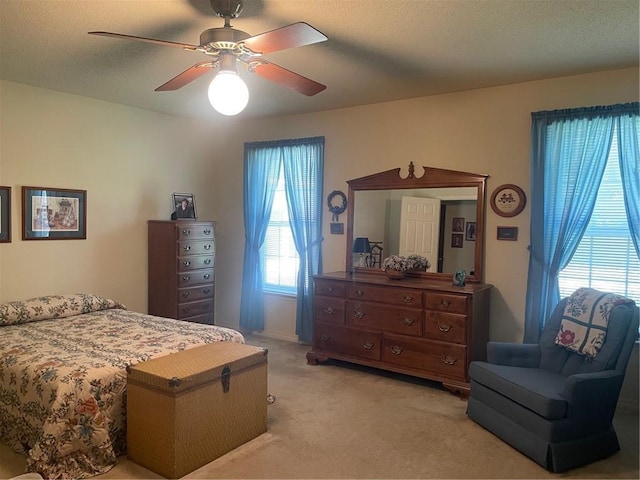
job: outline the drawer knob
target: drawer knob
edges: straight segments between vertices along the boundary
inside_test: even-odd
[[[186,261],[183,261],[183,265],[186,266],[190,266],[191,264],[192,263],[188,260],[184,260]]]
[[[352,313],[352,317],[357,319],[361,319],[364,318],[365,314],[364,312],[358,311],[353,311]]]
[[[330,307],[325,307],[323,310],[324,313],[330,315],[335,313],[337,311],[334,308]]]
[[[205,250],[210,250],[212,248],[211,244],[205,244],[204,247]]]
[[[414,299],[414,297],[410,295],[405,295],[403,299],[406,304],[412,303]]]
[[[452,327],[453,326],[449,325],[438,324],[438,330],[442,331],[440,332],[445,332],[445,333],[450,331]]]
[[[328,341],[331,337],[331,336],[327,334],[324,334],[319,338],[324,342]]]
[[[211,276],[210,274],[209,274],[204,274],[203,278],[207,280],[212,277]]]
[[[190,276],[185,276],[187,275],[183,276],[182,280],[184,281],[182,282],[186,282],[190,281]]]
[[[191,232],[190,231],[189,229],[183,229],[182,231],[183,235],[188,236],[189,236]]]
[[[414,325],[415,321],[414,319],[407,318],[405,317],[400,318],[405,326],[410,326]]]
[[[404,348],[398,345],[393,345],[390,349],[392,353],[396,355],[399,355],[403,352]]]
[[[361,297],[364,295],[364,291],[360,290],[356,290],[356,296]]]
[[[333,293],[334,291],[334,287],[329,287],[331,286],[327,287],[326,286],[325,291],[328,293]]]
[[[184,292],[183,291],[182,296],[185,298],[189,297],[190,293],[191,292]]]
[[[191,246],[189,245],[185,245],[184,247],[183,245],[183,250],[185,251],[189,251],[191,248]]]
[[[442,362],[448,365],[454,365],[457,363],[457,359],[453,357],[446,355],[442,355],[441,360],[442,358]]]
[[[363,344],[363,348],[369,350],[373,349],[374,345],[373,343],[366,341]]]
[[[211,292],[210,288],[205,288],[203,291],[204,294],[209,294]]]
[[[208,258],[204,260],[204,264],[208,265],[210,264],[212,260],[209,258]]]
[[[207,235],[211,234],[211,229],[205,229],[204,232],[205,235]]]
[[[183,307],[183,309],[182,309],[184,313],[189,313],[191,311],[190,307]]]
[[[451,302],[445,300],[441,300],[440,303],[444,308],[448,308],[450,306]]]

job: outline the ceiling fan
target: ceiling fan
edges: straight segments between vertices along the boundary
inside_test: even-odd
[[[216,14],[224,19],[224,27],[207,29],[201,33],[199,45],[188,44],[102,31],[93,31],[88,34],[119,38],[184,49],[203,53],[212,58],[208,61],[199,62],[155,89],[155,91],[168,91],[177,90],[205,74],[214,68],[219,67],[219,71],[209,89],[209,97],[214,108],[224,114],[233,115],[242,110],[248,101],[248,92],[244,83],[237,74],[237,63],[242,64],[251,72],[263,78],[285,86],[305,95],[312,96],[324,90],[326,86],[264,59],[263,55],[273,52],[320,42],[328,40],[326,36],[305,22],[296,23],[253,36],[231,27],[231,20],[239,16],[243,8],[243,2],[239,0],[210,0],[211,5]],[[244,104],[236,113],[226,113],[217,108],[212,97],[215,82],[223,83],[226,81],[241,82],[246,94]],[[228,89],[218,96],[218,100],[224,103],[230,99]]]

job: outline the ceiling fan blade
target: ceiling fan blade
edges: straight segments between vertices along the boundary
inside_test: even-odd
[[[155,91],[171,91],[176,90],[195,80],[201,76],[209,72],[214,66],[212,62],[203,62],[194,65],[162,85],[156,88]]]
[[[248,70],[264,78],[288,87],[307,96],[312,96],[326,89],[326,86],[303,76],[272,63],[261,59],[258,61],[253,61],[248,64]]]
[[[254,52],[265,54],[277,51],[311,44],[326,41],[327,37],[323,34],[305,22],[299,22],[254,36],[246,39],[240,43],[244,45]]]
[[[186,50],[191,50],[196,51],[198,46],[194,45],[160,40],[143,37],[107,32],[99,31],[94,31],[92,32],[88,32],[89,34],[103,36],[119,38],[154,44],[175,47],[182,48]]]

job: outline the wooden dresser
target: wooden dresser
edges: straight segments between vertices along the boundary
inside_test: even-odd
[[[315,276],[314,317],[314,336],[312,350],[307,353],[307,363],[314,364],[331,358],[361,364],[441,382],[449,390],[467,397],[469,390],[468,364],[473,360],[485,360],[489,331],[489,305],[491,284],[468,284],[464,287],[457,287],[444,282],[407,277],[400,280],[390,280],[385,275],[337,272]]]
[[[148,224],[148,314],[201,323],[214,324],[215,272],[215,247],[214,222],[182,220],[174,221],[160,221],[150,220]]]

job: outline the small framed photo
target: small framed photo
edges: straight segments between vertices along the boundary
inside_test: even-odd
[[[462,217],[454,217],[452,221],[452,232],[458,232],[463,233],[464,231],[465,219]]]
[[[453,233],[451,239],[451,248],[463,248],[463,234],[461,233]]]
[[[7,243],[11,242],[11,187],[1,186],[0,189],[0,243]]]
[[[86,239],[86,226],[87,194],[86,190],[76,190],[46,187],[36,187],[22,186],[22,214],[23,225],[22,240],[31,240],[80,239]]]
[[[466,232],[465,239],[465,240],[470,241],[475,241],[476,239],[476,222],[467,222],[465,232]]]
[[[175,216],[175,219],[179,220],[184,219],[197,219],[196,211],[195,198],[192,193],[173,193],[173,204]]]
[[[498,226],[497,229],[497,240],[505,240],[516,241],[518,236],[518,227],[514,227]]]
[[[330,223],[330,233],[333,234],[337,234],[341,235],[344,234],[344,224],[342,223],[337,223],[334,222]]]

